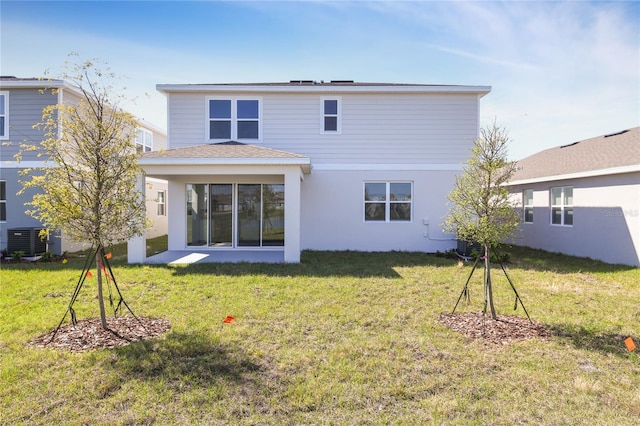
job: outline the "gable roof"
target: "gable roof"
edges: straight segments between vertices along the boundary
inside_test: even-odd
[[[166,150],[147,152],[141,155],[139,161],[140,165],[163,165],[190,164],[263,165],[300,165],[306,173],[310,173],[310,159],[302,155],[274,149],[232,141],[227,142],[206,144]]]
[[[540,181],[557,180],[561,179],[640,171],[640,126],[615,133],[604,135],[541,151],[517,162],[516,171],[510,183],[512,185]]]

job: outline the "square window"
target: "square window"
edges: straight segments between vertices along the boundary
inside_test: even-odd
[[[208,128],[209,139],[237,140],[246,139],[260,139],[260,100],[256,99],[208,99],[209,111],[209,130]]]
[[[365,182],[364,201],[364,221],[371,221],[390,222],[403,221],[411,222],[412,218],[412,182]]]
[[[337,131],[337,117],[335,117],[325,116],[324,121],[324,130],[327,131]]]
[[[231,139],[231,121],[210,121],[210,139]]]
[[[237,115],[238,119],[258,119],[259,115],[259,108],[257,100],[237,100]]]
[[[209,100],[209,118],[216,119],[231,119],[231,100]]]

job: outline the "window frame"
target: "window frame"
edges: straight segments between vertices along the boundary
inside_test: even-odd
[[[0,126],[0,140],[9,140],[9,91],[0,91],[0,95],[3,99],[0,102],[3,108],[0,109],[0,118],[3,118],[2,123]],[[5,110],[2,112],[2,109]]]
[[[157,216],[166,216],[166,191],[164,190],[157,190],[157,200],[156,198],[157,206]]]
[[[215,143],[229,141],[247,142],[247,143],[263,141],[263,98],[258,96],[235,96],[231,97],[225,96],[211,96],[206,98],[205,103],[206,126],[205,133],[206,142],[211,143]],[[210,101],[217,101],[230,101],[231,105],[231,111],[230,118],[212,118],[210,114]],[[211,138],[211,121],[230,121],[230,138]],[[257,101],[257,118],[248,118],[238,117],[238,101]],[[257,126],[258,138],[239,138],[238,125],[241,122],[257,122]]]
[[[533,223],[534,219],[534,203],[533,201],[534,193],[533,189],[524,189],[522,192],[522,212],[523,216],[522,217],[523,223],[529,223],[527,224]],[[527,220],[527,212],[530,211],[530,216],[531,220]],[[530,198],[526,196],[529,194]]]
[[[550,215],[550,225],[555,226],[573,226],[574,222],[573,217],[574,208],[573,197],[573,186],[566,185],[566,186],[551,187],[549,190],[549,203],[550,207],[549,211]],[[560,204],[554,204],[554,189],[560,189]],[[560,222],[555,224],[554,220],[554,211],[560,211]],[[567,197],[566,195],[567,189],[571,189],[571,202],[570,204],[566,202]],[[568,217],[567,213],[569,213],[571,217],[571,223],[566,223],[566,217]]]
[[[378,180],[368,180],[363,182],[363,194],[362,199],[363,205],[362,218],[365,223],[412,223],[414,219],[413,205],[414,187],[414,181],[408,180],[394,180],[390,181]],[[385,195],[384,200],[367,200],[366,192],[367,184],[385,184]],[[392,193],[391,188],[392,184],[409,184],[411,192],[409,196],[409,200],[394,200],[390,198]],[[367,219],[367,204],[381,204],[385,204],[384,220]],[[410,218],[408,220],[396,219],[392,219],[392,206],[396,204],[409,204],[409,214]]]
[[[3,223],[7,221],[6,214],[7,216],[7,205],[6,192],[7,194],[6,181],[4,180],[0,180],[0,205],[4,205],[4,208],[0,208],[0,222]]]
[[[136,142],[135,140],[136,151],[139,153],[144,153],[153,151],[153,132],[139,126],[136,130]],[[151,142],[147,146],[147,140],[146,136],[149,136],[149,141]],[[142,143],[139,142],[139,135],[142,135]]]
[[[338,96],[324,96],[320,98],[320,134],[341,134],[342,120],[342,97]],[[331,113],[327,113],[325,109],[325,101],[336,101],[336,114]],[[326,130],[326,118],[333,118],[334,116],[336,119],[336,130]]]

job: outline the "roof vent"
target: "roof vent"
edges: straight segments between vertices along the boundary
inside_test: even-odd
[[[345,84],[352,83],[350,84],[354,83],[354,80],[331,80],[331,83],[340,83]]]
[[[604,138],[611,137],[623,134],[629,131],[630,130],[623,130],[621,131],[609,134],[604,135]]]
[[[313,84],[316,83],[312,80],[290,80],[290,84]]]
[[[14,76],[6,75],[6,76],[4,75],[2,76],[0,76],[0,78],[5,79],[15,79],[18,77]]]
[[[574,146],[580,143],[581,142],[575,142],[573,143],[572,143],[565,145],[560,146],[561,150],[563,148],[565,148],[569,147]]]

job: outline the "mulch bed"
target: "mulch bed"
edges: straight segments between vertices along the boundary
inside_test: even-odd
[[[493,320],[490,314],[484,314],[481,312],[469,312],[465,313],[441,314],[439,319],[441,323],[471,339],[483,339],[485,342],[497,345],[505,345],[518,340],[537,338],[543,339],[547,339],[552,335],[544,326],[538,323],[529,321],[529,319],[515,316],[497,315],[497,320]]]
[[[37,347],[62,349],[74,352],[81,352],[94,349],[102,349],[119,347],[127,345],[133,342],[156,337],[170,329],[170,323],[162,319],[140,317],[136,318],[130,315],[107,319],[108,330],[103,329],[99,318],[93,318],[79,321],[75,324],[62,325],[56,334],[55,329],[48,333],[36,338],[29,343]],[[55,338],[50,343],[51,337],[55,332]]]

